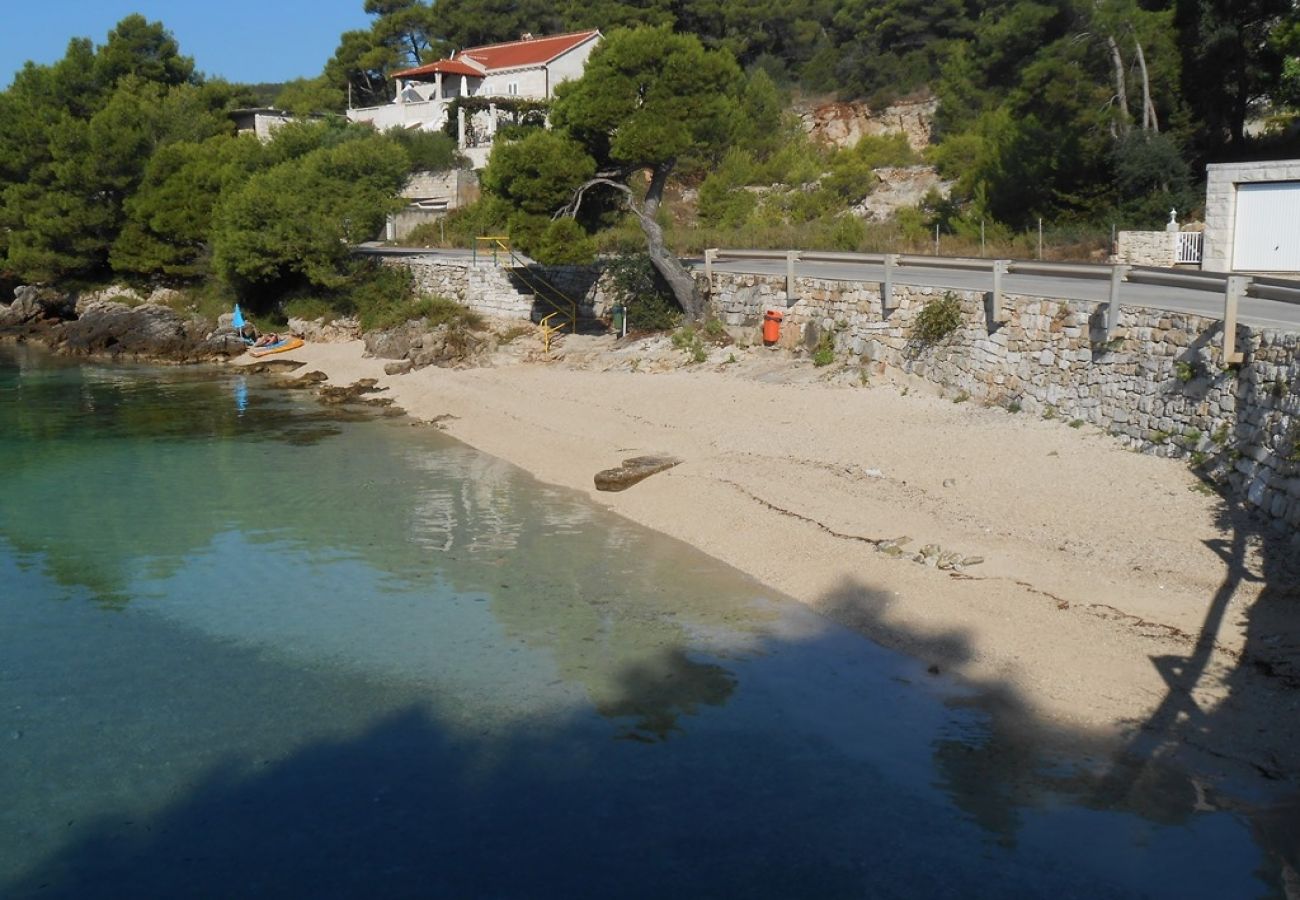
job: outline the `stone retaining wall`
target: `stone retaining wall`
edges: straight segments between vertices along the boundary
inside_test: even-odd
[[[522,291],[510,280],[508,269],[489,265],[478,266],[454,260],[430,260],[415,258],[386,258],[383,264],[407,267],[414,277],[417,291],[452,299],[476,311],[495,316],[527,319],[532,315],[533,295]]]
[[[538,312],[543,315],[553,309],[548,304],[535,302],[534,289],[538,286],[537,275],[578,304],[579,318],[591,319],[607,316],[611,300],[601,278],[601,268],[596,266],[540,266],[520,272],[507,267],[483,263],[475,264],[455,260],[391,257],[384,259],[384,265],[405,266],[412,272],[418,292],[450,298],[478,312],[502,317],[528,319]]]
[[[1172,268],[1176,265],[1178,232],[1160,231],[1119,231],[1116,238],[1116,251],[1111,259],[1115,262],[1132,265],[1167,267]]]
[[[1239,326],[1238,347],[1245,355],[1245,364],[1226,371],[1221,364],[1221,323],[1214,319],[1133,307],[1123,307],[1115,340],[1105,340],[1105,304],[1005,295],[991,326],[986,293],[894,285],[895,310],[882,316],[879,285],[797,278],[795,303],[786,308],[783,276],[715,274],[711,299],[715,313],[729,326],[756,339],[765,309],[784,309],[783,345],[812,347],[829,332],[840,360],[892,365],[979,400],[1070,423],[1078,419],[1101,427],[1135,449],[1162,456],[1190,458],[1274,520],[1281,530],[1300,528],[1300,335]],[[918,310],[948,292],[961,303],[962,327],[940,343],[929,346],[911,338]]]

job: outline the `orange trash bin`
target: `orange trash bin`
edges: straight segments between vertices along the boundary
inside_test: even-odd
[[[765,313],[762,331],[763,340],[767,344],[774,344],[780,339],[780,329],[783,316],[783,312],[779,310],[769,309]]]

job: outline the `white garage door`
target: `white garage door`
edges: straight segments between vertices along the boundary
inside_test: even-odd
[[[1233,264],[1233,270],[1249,272],[1300,272],[1300,182],[1270,182],[1239,185],[1237,191]]]

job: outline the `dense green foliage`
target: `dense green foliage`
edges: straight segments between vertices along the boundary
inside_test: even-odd
[[[443,222],[446,239],[466,247],[475,235],[504,233],[543,262],[580,262],[601,251],[645,249],[680,299],[682,293],[655,242],[680,252],[720,244],[855,248],[929,246],[936,224],[947,238],[1012,246],[1041,218],[1066,228],[1160,227],[1171,208],[1195,213],[1205,162],[1295,154],[1294,121],[1300,98],[1300,14],[1289,0],[972,0],[605,0],[499,3],[470,0],[362,1],[372,27],[345,33],[318,77],[244,88],[201,77],[162,24],[129,15],[98,45],[78,37],[53,65],[27,64],[0,97],[0,283],[118,278],[225,291],[257,308],[283,296],[352,309],[367,277],[346,254],[346,243],[375,237],[401,180],[414,168],[443,169],[460,163],[449,135],[405,132],[382,135],[337,121],[284,128],[269,145],[234,135],[229,110],[268,101],[302,113],[387,102],[394,72],[444,55],[452,48],[593,27],[606,33],[582,79],[561,85],[543,130],[544,104],[518,100],[519,124],[503,129],[483,178],[484,197]],[[933,145],[917,153],[900,137],[866,139],[841,151],[812,142],[789,107],[831,93],[873,104],[926,95],[939,101]],[[932,162],[955,187],[879,225],[851,213],[876,190],[881,167]],[[379,275],[377,291],[390,298],[405,292]],[[672,202],[691,191],[694,204]]]
[[[377,236],[405,178],[414,169],[446,169],[460,163],[453,141],[441,134],[397,132],[385,135],[335,119],[286,126],[265,146],[252,136],[237,136],[228,112],[255,99],[247,91],[199,76],[162,25],[132,15],[118,25],[99,48],[83,38],[71,41],[64,59],[50,66],[27,65],[0,96],[0,281],[99,281],[116,276],[141,283],[180,286],[221,286],[228,300],[242,299],[253,312],[269,309],[281,296],[312,294],[346,306],[365,278],[350,255],[348,245]]]
[[[1194,182],[1204,163],[1288,150],[1274,138],[1251,139],[1246,120],[1270,108],[1284,113],[1300,100],[1300,14],[1289,0],[1093,0],[976,0],[781,0],[598,0],[585,2],[528,0],[505,7],[487,0],[439,0],[436,7],[413,0],[366,4],[375,19],[371,31],[346,34],[325,78],[338,91],[351,82],[355,96],[382,97],[387,73],[454,48],[577,29],[651,26],[692,35],[705,47],[733,56],[750,74],[749,91],[769,95],[747,97],[746,111],[732,130],[732,144],[762,162],[779,147],[784,131],[771,120],[785,106],[773,89],[775,84],[882,103],[901,97],[932,95],[940,99],[937,163],[959,184],[954,202],[925,211],[948,232],[971,235],[983,221],[1005,236],[1043,219],[1156,227],[1171,206],[1187,211],[1198,203]],[[706,224],[770,228],[773,222],[754,201],[714,181]],[[843,160],[828,189],[849,205],[873,183],[864,172],[848,173]],[[805,202],[793,198],[790,216],[808,219],[828,198]],[[617,132],[619,145],[662,135],[634,127]],[[675,115],[649,112],[641,118],[671,131]],[[599,164],[618,159],[612,147],[593,153]],[[681,157],[678,171],[689,176],[694,160]],[[628,112],[615,104],[601,113],[616,117]],[[581,122],[567,125],[583,141]]]

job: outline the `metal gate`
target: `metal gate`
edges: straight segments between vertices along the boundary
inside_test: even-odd
[[[1198,264],[1202,261],[1203,239],[1203,232],[1178,232],[1177,237],[1175,264]]]

